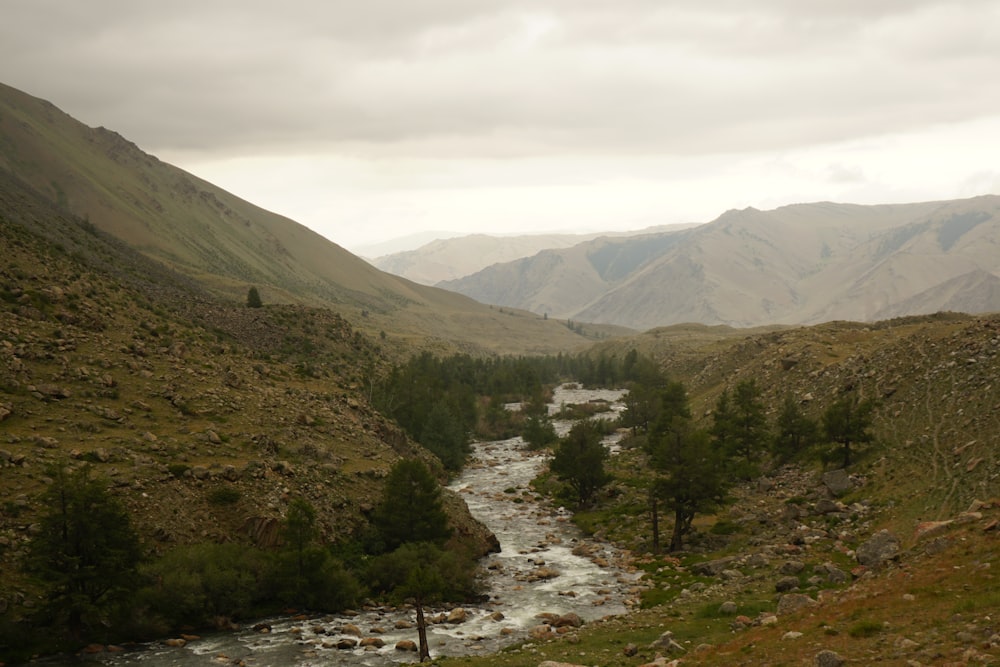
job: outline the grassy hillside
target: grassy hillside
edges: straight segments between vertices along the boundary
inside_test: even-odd
[[[821,476],[836,467],[813,460],[771,469],[764,477],[736,486],[729,506],[696,519],[696,534],[679,554],[652,554],[645,455],[628,448],[612,460],[613,488],[594,508],[576,515],[578,525],[624,548],[641,579],[634,589],[636,612],[554,638],[541,638],[487,659],[447,660],[446,665],[534,667],[547,659],[571,665],[635,666],[677,664],[682,666],[875,664],[920,665],[994,664],[1000,657],[994,614],[1000,603],[1000,582],[994,574],[1000,531],[1000,315],[943,314],[867,324],[838,321],[810,327],[744,331],[719,326],[677,325],[602,344],[592,351],[621,356],[634,347],[654,357],[690,390],[693,415],[706,426],[720,391],[750,378],[757,382],[772,420],[785,396],[791,394],[814,419],[845,390],[876,399],[875,442],[849,470],[850,488],[833,494]],[[888,561],[859,564],[870,539],[884,529],[899,542]],[[670,630],[675,646],[660,638]]]
[[[56,206],[119,238],[142,253],[198,281],[212,293],[241,304],[250,285],[258,286],[265,303],[295,303],[333,308],[371,334],[396,335],[402,344],[419,340],[421,346],[453,347],[469,351],[518,352],[562,351],[587,343],[587,339],[559,324],[525,312],[501,312],[454,293],[423,286],[383,272],[294,221],[256,207],[215,186],[155,158],[111,130],[86,127],[51,104],[0,84],[0,168],[38,191]]]
[[[51,467],[91,465],[129,509],[147,552],[158,553],[194,542],[232,542],[273,547],[290,499],[303,497],[316,508],[323,539],[336,542],[369,526],[369,514],[381,497],[387,472],[403,456],[421,456],[441,473],[440,464],[369,406],[366,391],[388,365],[385,342],[373,340],[331,310],[291,304],[252,309],[219,300],[199,284],[153,261],[82,220],[63,213],[0,172],[0,246],[5,250],[0,272],[0,564],[0,610],[4,622],[38,606],[38,589],[19,573],[36,521],[45,508],[40,495],[51,484]],[[457,497],[450,497],[450,513],[460,539],[485,547],[487,536]]]

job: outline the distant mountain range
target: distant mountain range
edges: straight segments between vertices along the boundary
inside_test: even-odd
[[[458,279],[475,273],[490,266],[532,256],[543,250],[567,248],[604,236],[624,236],[655,231],[652,229],[641,232],[634,232],[574,234],[535,234],[502,236],[478,234],[436,239],[413,250],[398,252],[377,257],[371,260],[377,268],[426,285],[434,285],[440,282]],[[678,230],[692,225],[670,227]],[[669,227],[663,226],[655,230],[664,231]]]
[[[877,206],[824,203],[792,205],[769,211],[751,209],[729,211],[710,223],[690,228],[614,238],[601,237],[566,248],[549,249],[511,262],[493,265],[468,276],[437,284],[483,302],[584,322],[611,323],[641,330],[684,322],[750,327],[768,324],[807,324],[833,320],[867,321],[941,311],[984,312],[1000,311],[1000,197],[989,195],[964,200]]]

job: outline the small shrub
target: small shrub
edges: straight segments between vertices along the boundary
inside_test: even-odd
[[[190,470],[190,466],[182,463],[170,463],[167,467],[169,472],[176,478],[183,478],[188,471]]]
[[[849,628],[848,633],[852,638],[866,638],[874,636],[883,630],[883,624],[878,622],[867,620],[863,620],[854,624]]]
[[[214,489],[210,492],[208,498],[209,502],[215,505],[229,505],[234,504],[239,501],[242,496],[241,492],[237,488],[226,486]]]

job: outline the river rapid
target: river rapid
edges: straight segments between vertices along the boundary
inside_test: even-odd
[[[521,438],[477,443],[469,464],[449,487],[463,496],[473,514],[498,537],[502,550],[485,558],[482,563],[488,599],[484,603],[462,605],[464,621],[434,623],[427,628],[432,657],[488,654],[513,643],[528,640],[546,621],[538,615],[563,616],[574,613],[585,622],[628,612],[633,602],[637,576],[610,545],[585,538],[570,520],[570,511],[545,502],[530,490],[529,483],[546,465],[546,455],[527,451]],[[157,642],[124,652],[101,654],[94,659],[114,667],[198,667],[245,663],[250,667],[270,667],[342,665],[381,667],[417,661],[416,652],[397,650],[396,643],[402,640],[418,641],[412,608],[367,607],[348,614],[295,619],[286,617],[266,619],[270,633],[253,632],[250,623],[241,631],[200,636],[179,647]],[[549,412],[555,413],[563,403],[609,402],[618,411],[622,391],[584,390],[571,387],[558,387]],[[378,638],[383,646],[336,648],[341,639]],[[429,610],[428,617],[440,619],[455,611],[453,607]],[[555,422],[557,433],[566,434],[572,422]],[[611,435],[604,443],[613,450],[617,439]]]

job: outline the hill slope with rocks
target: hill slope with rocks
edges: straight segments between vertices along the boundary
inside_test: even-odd
[[[1000,197],[984,196],[966,200],[875,206],[822,203],[788,206],[770,211],[751,209],[727,212],[714,221],[688,230],[623,238],[599,239],[566,249],[544,251],[533,257],[490,267],[476,274],[439,284],[485,303],[522,308],[556,317],[590,322],[613,323],[641,330],[684,322],[750,327],[772,324],[810,324],[833,320],[868,321],[948,310],[985,313],[1000,310],[997,293],[1000,265]]]
[[[566,327],[525,312],[499,311],[452,292],[424,286],[379,270],[330,241],[294,221],[262,209],[150,155],[110,129],[86,127],[47,102],[0,84],[0,169],[34,190],[61,210],[76,215],[160,263],[194,279],[215,295],[242,304],[250,286],[257,286],[265,303],[293,303],[330,308],[353,320],[358,328],[375,335],[393,335],[399,344],[418,344],[424,347],[501,352],[554,352],[585,344],[588,340]]]
[[[0,553],[5,575],[0,583],[0,611],[15,617],[39,604],[32,584],[17,574],[43,507],[41,498],[53,466],[91,466],[128,508],[146,549],[153,553],[196,542],[232,542],[273,547],[290,499],[303,497],[316,508],[323,539],[331,542],[355,536],[369,524],[391,466],[403,457],[421,457],[444,478],[440,463],[369,406],[365,389],[389,366],[385,349],[331,310],[291,304],[248,308],[219,300],[195,281],[153,261],[84,221],[58,210],[7,175],[0,172],[0,245],[5,249],[0,281]],[[470,517],[463,501],[451,494],[446,501],[457,540],[485,553],[493,537]]]
[[[833,322],[814,326],[753,331],[690,325],[667,327],[598,345],[591,353],[620,356],[636,348],[688,388],[696,422],[707,427],[721,391],[754,379],[771,423],[786,396],[792,396],[807,415],[818,419],[827,405],[848,391],[875,400],[874,441],[847,470],[810,456],[790,464],[765,466],[765,474],[735,485],[725,506],[699,515],[682,551],[670,553],[653,552],[649,491],[653,482],[645,452],[626,446],[607,462],[615,481],[593,506],[576,512],[577,524],[622,549],[636,576],[634,611],[563,633],[542,618],[529,645],[485,659],[463,659],[461,665],[500,667],[674,667],[755,665],[986,665],[1000,661],[1000,633],[995,622],[1000,586],[995,571],[1000,531],[1000,315],[942,314],[872,323]]]

